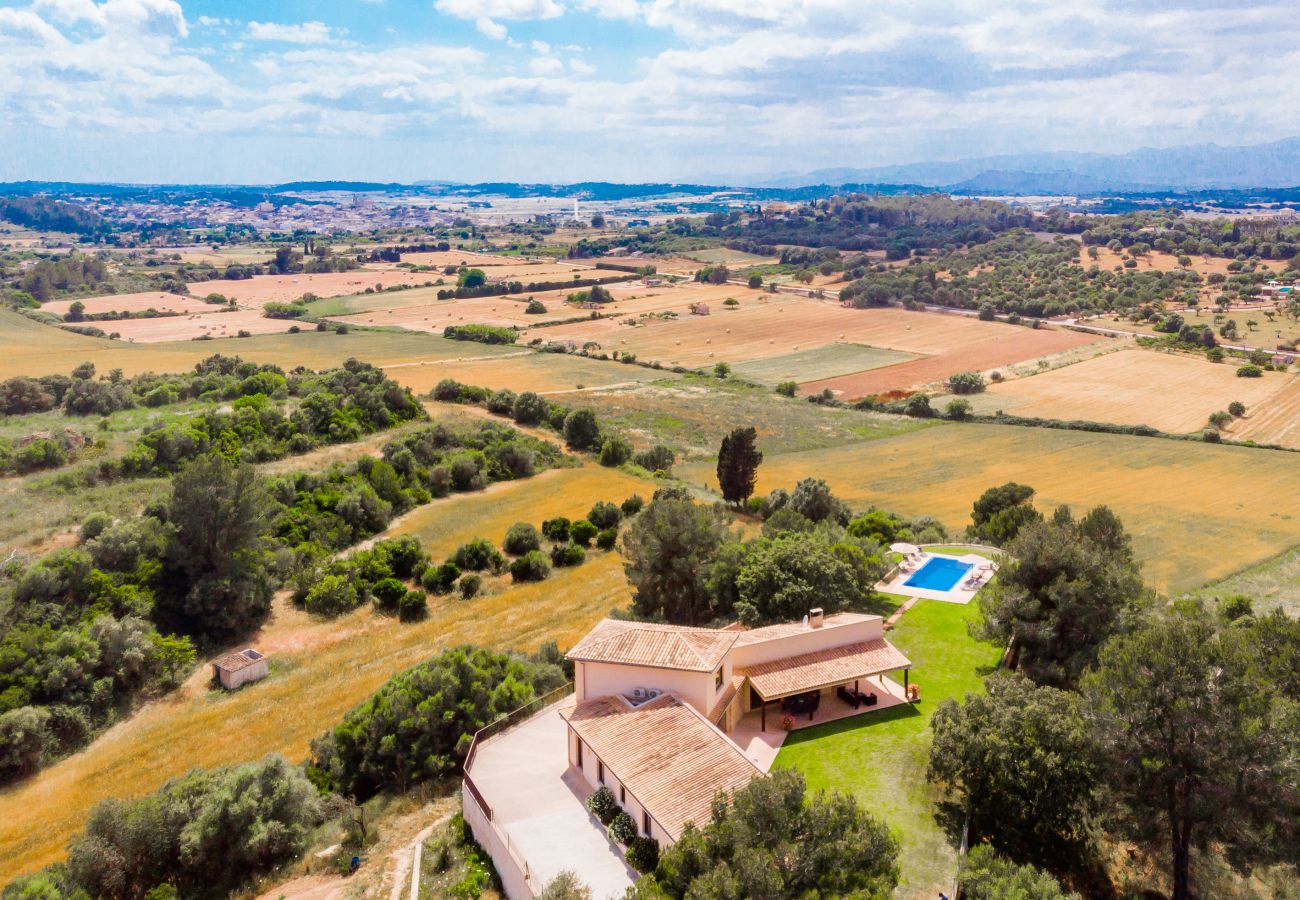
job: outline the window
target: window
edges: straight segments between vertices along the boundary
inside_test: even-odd
[[[603,762],[597,759],[597,779],[599,783],[603,785],[605,782],[605,772]]]
[[[625,786],[620,785],[619,797],[621,805],[626,805],[626,795]]]
[[[721,665],[715,673],[715,690],[721,689],[723,684],[723,669]]]
[[[576,765],[580,770],[583,766],[583,745],[580,738],[576,740],[577,751],[576,756]]]
[[[643,811],[643,819],[642,824],[644,835],[648,837],[651,836],[651,831],[652,821],[648,812]]]

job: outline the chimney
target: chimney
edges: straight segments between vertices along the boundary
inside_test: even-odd
[[[823,608],[812,608],[809,612],[809,625],[813,628],[818,628],[822,627],[824,619]]]

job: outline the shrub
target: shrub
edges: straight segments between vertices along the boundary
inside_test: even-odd
[[[597,548],[604,550],[609,550],[613,548],[617,541],[618,533],[616,528],[607,528],[600,531],[597,535],[595,541]]]
[[[715,365],[713,371],[714,376],[720,379],[726,379],[731,373],[731,369],[730,365],[724,362],[720,362]]]
[[[1225,353],[1223,349],[1219,347],[1213,347],[1206,352],[1206,356],[1209,361],[1217,363],[1223,361],[1225,357]]]
[[[602,442],[599,458],[600,464],[606,466],[618,466],[628,461],[632,455],[632,447],[625,439],[617,435],[611,435]]]
[[[426,569],[421,579],[421,583],[426,590],[439,594],[449,592],[461,573],[460,568],[453,561],[448,561],[436,566],[432,566]]]
[[[637,836],[636,824],[626,811],[619,811],[608,825],[607,833],[610,839],[620,844],[627,845]]]
[[[452,558],[452,562],[462,570],[482,571],[487,569],[500,570],[504,564],[504,559],[495,546],[483,538],[476,538],[458,547]]]
[[[81,540],[84,542],[92,540],[101,534],[112,525],[113,521],[111,516],[103,512],[97,512],[91,514],[83,523],[79,532]]]
[[[1254,364],[1247,364],[1238,368],[1236,372],[1237,377],[1252,378],[1258,378],[1262,377],[1263,372],[1261,368]]]
[[[950,392],[960,395],[978,393],[984,391],[985,387],[984,377],[980,373],[968,371],[954,374],[947,379],[947,386]]]
[[[587,520],[599,529],[615,528],[621,520],[621,512],[617,506],[609,502],[601,501],[595,504],[588,513]]]
[[[659,843],[651,837],[638,836],[633,838],[627,848],[626,857],[628,864],[638,872],[643,874],[652,872],[657,868],[659,860]]]
[[[675,454],[672,449],[663,445],[655,445],[654,447],[636,454],[634,458],[635,464],[651,472],[659,472],[670,473],[675,461]]]
[[[487,400],[486,407],[493,414],[505,416],[511,415],[517,398],[514,392],[508,389],[502,389],[492,394]]]
[[[1229,413],[1222,411],[1217,411],[1210,414],[1208,418],[1209,423],[1213,428],[1222,429],[1231,423],[1233,417]]]
[[[1202,433],[1202,438],[1204,442],[1213,443],[1221,443],[1221,434],[1217,429],[1211,428],[1205,428]]]
[[[978,312],[978,318],[982,321],[993,321],[995,318],[995,309],[993,305],[989,303],[984,303],[980,305]]]
[[[453,379],[447,378],[439,381],[432,391],[432,395],[433,399],[444,402],[460,402],[463,386]]]
[[[602,786],[589,797],[586,804],[589,811],[604,825],[608,826],[620,811],[619,807],[611,791],[606,787]]]
[[[548,540],[559,542],[565,542],[569,540],[570,524],[570,520],[563,516],[545,520],[542,524],[542,533]]]
[[[621,512],[625,518],[630,518],[636,515],[643,507],[645,502],[643,498],[634,494],[625,499],[620,506]]]
[[[1246,414],[1246,408],[1244,404],[1239,401],[1232,401],[1228,406],[1228,412],[1231,416],[1240,418]]]
[[[423,620],[427,615],[428,611],[426,594],[420,591],[412,590],[405,593],[399,602],[398,613],[400,622],[411,622]]]
[[[757,274],[749,276],[748,283],[748,287],[752,289],[761,289],[763,284],[763,280],[761,276]]]
[[[407,592],[406,586],[396,578],[388,577],[377,582],[372,586],[371,591],[374,596],[376,606],[385,611],[390,612],[397,610],[400,602]]]
[[[955,421],[962,421],[970,418],[972,408],[970,402],[962,399],[954,399],[947,404],[945,414],[946,418]]]
[[[471,599],[477,595],[481,589],[482,579],[478,574],[467,574],[460,578],[458,585],[458,590],[462,599],[466,600]]]
[[[466,325],[449,325],[444,328],[443,336],[449,339],[463,341],[473,341],[488,344],[514,344],[518,337],[518,333],[513,328],[478,324],[468,324]]]
[[[539,550],[532,550],[510,563],[509,571],[514,582],[528,582],[544,580],[549,574],[551,566],[546,557]]]
[[[530,425],[539,423],[546,419],[548,412],[546,400],[536,393],[531,391],[525,391],[517,396],[513,405],[512,414],[513,419],[520,424]]]
[[[569,531],[570,537],[574,543],[583,546],[587,546],[600,530],[589,521],[580,519],[572,523]]]
[[[551,548],[550,557],[552,564],[557,567],[568,567],[582,564],[585,560],[585,551],[583,547],[572,544],[556,544]]]
[[[586,409],[580,409],[568,413],[564,420],[563,432],[566,443],[570,448],[577,450],[594,450],[600,446],[600,433],[599,424],[593,411]]]
[[[797,383],[793,381],[784,381],[777,384],[775,388],[776,393],[788,397],[795,397],[798,387]]]
[[[508,554],[514,556],[520,556],[540,548],[541,538],[537,530],[531,523],[519,522],[511,526],[505,536],[503,547]]]
[[[525,312],[527,314],[544,314],[548,312],[547,308],[541,301],[534,299],[530,299],[526,307]]]
[[[909,396],[904,406],[904,413],[910,417],[921,418],[930,418],[934,416],[934,412],[930,404],[928,395],[918,393]]]
[[[351,580],[339,575],[326,575],[317,581],[307,593],[304,604],[308,612],[318,615],[330,616],[339,615],[356,608],[360,602],[358,592]]]

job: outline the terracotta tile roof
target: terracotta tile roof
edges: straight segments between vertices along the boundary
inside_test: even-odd
[[[574,731],[675,842],[688,822],[693,821],[702,826],[711,820],[711,803],[718,790],[735,791],[763,773],[735,745],[688,704],[670,693],[633,708],[622,697],[602,697],[560,711]]]
[[[743,685],[745,678],[744,674],[733,674],[732,678],[718,699],[710,710],[708,717],[710,721],[716,724],[723,711]]]
[[[690,671],[714,671],[739,637],[736,632],[648,623],[604,619],[566,654],[570,660],[634,665]]]
[[[839,684],[864,676],[892,671],[911,666],[910,661],[887,640],[876,640],[850,644],[763,663],[745,669],[744,673],[762,696],[771,699]]]
[[[736,645],[743,646],[816,630],[822,631],[840,626],[860,623],[874,617],[867,614],[845,612],[826,616],[823,625],[817,630],[802,622],[781,623],[743,631],[739,633]]]
[[[227,654],[214,661],[213,665],[224,671],[234,672],[257,662],[266,657],[255,651],[250,651],[246,650],[238,652]]]

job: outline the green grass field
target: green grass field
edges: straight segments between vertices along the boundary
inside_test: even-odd
[[[951,885],[956,863],[956,851],[935,819],[935,794],[925,779],[931,735],[928,722],[941,700],[983,690],[983,678],[994,670],[1002,649],[974,641],[967,632],[967,623],[979,615],[976,606],[922,601],[903,616],[887,636],[913,663],[910,679],[921,687],[921,701],[793,732],[780,750],[774,766],[797,768],[804,774],[810,788],[850,792],[900,837],[902,878],[897,897],[933,897]]]
[[[763,359],[735,364],[732,368],[736,375],[771,387],[786,380],[801,383],[846,375],[884,367],[918,358],[915,354],[852,343],[834,343],[820,347]]]
[[[1230,596],[1240,594],[1250,597],[1257,614],[1279,607],[1292,616],[1300,616],[1300,546],[1193,592],[1192,596],[1203,598],[1209,602]]]

